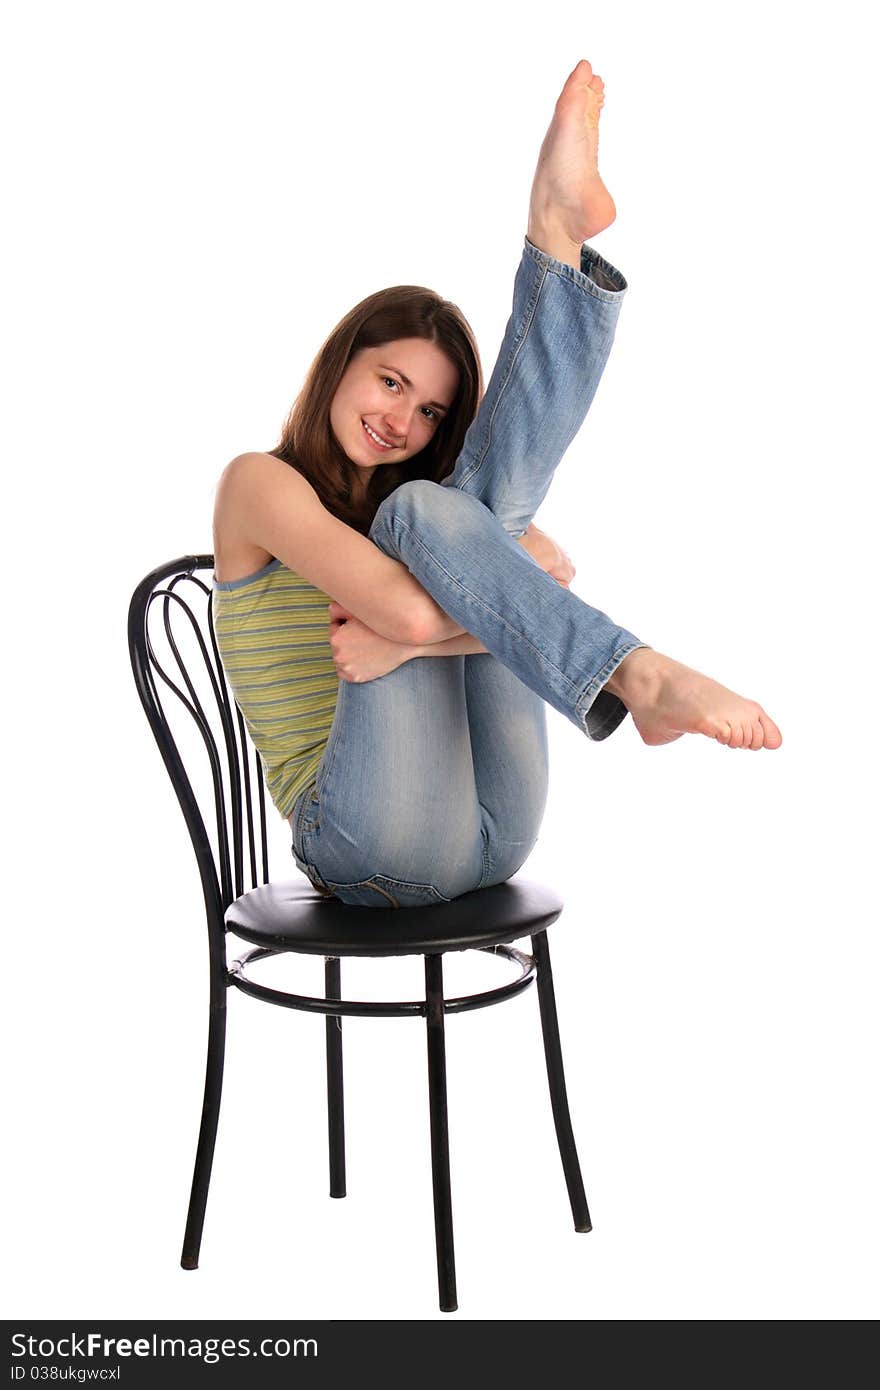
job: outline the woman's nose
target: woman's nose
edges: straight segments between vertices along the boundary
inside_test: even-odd
[[[407,435],[411,420],[411,411],[402,407],[391,412],[386,412],[385,422],[388,432],[396,438],[404,439]]]

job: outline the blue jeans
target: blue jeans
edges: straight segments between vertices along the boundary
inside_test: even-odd
[[[585,244],[579,272],[526,242],[514,284],[513,308],[493,375],[452,474],[440,484],[421,479],[404,483],[381,503],[369,534],[380,550],[401,561],[445,612],[483,643],[488,652],[466,656],[414,658],[383,677],[359,685],[340,681],[336,713],[315,785],[300,795],[291,818],[294,860],[315,886],[353,905],[394,907],[427,905],[506,880],[522,866],[536,841],[547,797],[548,769],[545,702],[561,712],[592,740],[607,738],[627,714],[622,702],[602,688],[622,660],[643,642],[548,576],[514,538],[526,530],[548,489],[557,465],[582,424],[609,355],[626,282],[621,273]]]

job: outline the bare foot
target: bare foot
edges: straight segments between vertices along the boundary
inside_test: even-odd
[[[626,705],[644,742],[650,746],[668,743],[687,733],[701,733],[731,747],[755,750],[762,748],[775,749],[782,744],[782,736],[778,727],[756,702],[743,698],[712,679],[649,648],[639,648],[623,660],[605,687]]]
[[[527,236],[539,249],[580,268],[580,245],[611,224],[616,215],[615,205],[598,172],[598,131],[600,111],[604,102],[604,82],[593,72],[590,63],[582,59],[569,76],[556,103],[554,115],[541,148],[531,192]]]

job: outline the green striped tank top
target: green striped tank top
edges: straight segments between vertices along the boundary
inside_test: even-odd
[[[225,583],[213,578],[213,619],[219,653],[231,689],[262,762],[268,792],[281,815],[288,819],[298,794],[314,782],[334,718],[339,682],[329,643],[328,622],[329,597],[276,559],[250,576]]]

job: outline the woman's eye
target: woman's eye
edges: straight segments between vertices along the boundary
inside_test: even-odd
[[[426,415],[430,417],[433,423],[438,423],[438,418],[437,414],[431,407],[424,407]],[[399,383],[393,378],[386,376],[382,378],[383,383],[399,389]]]

